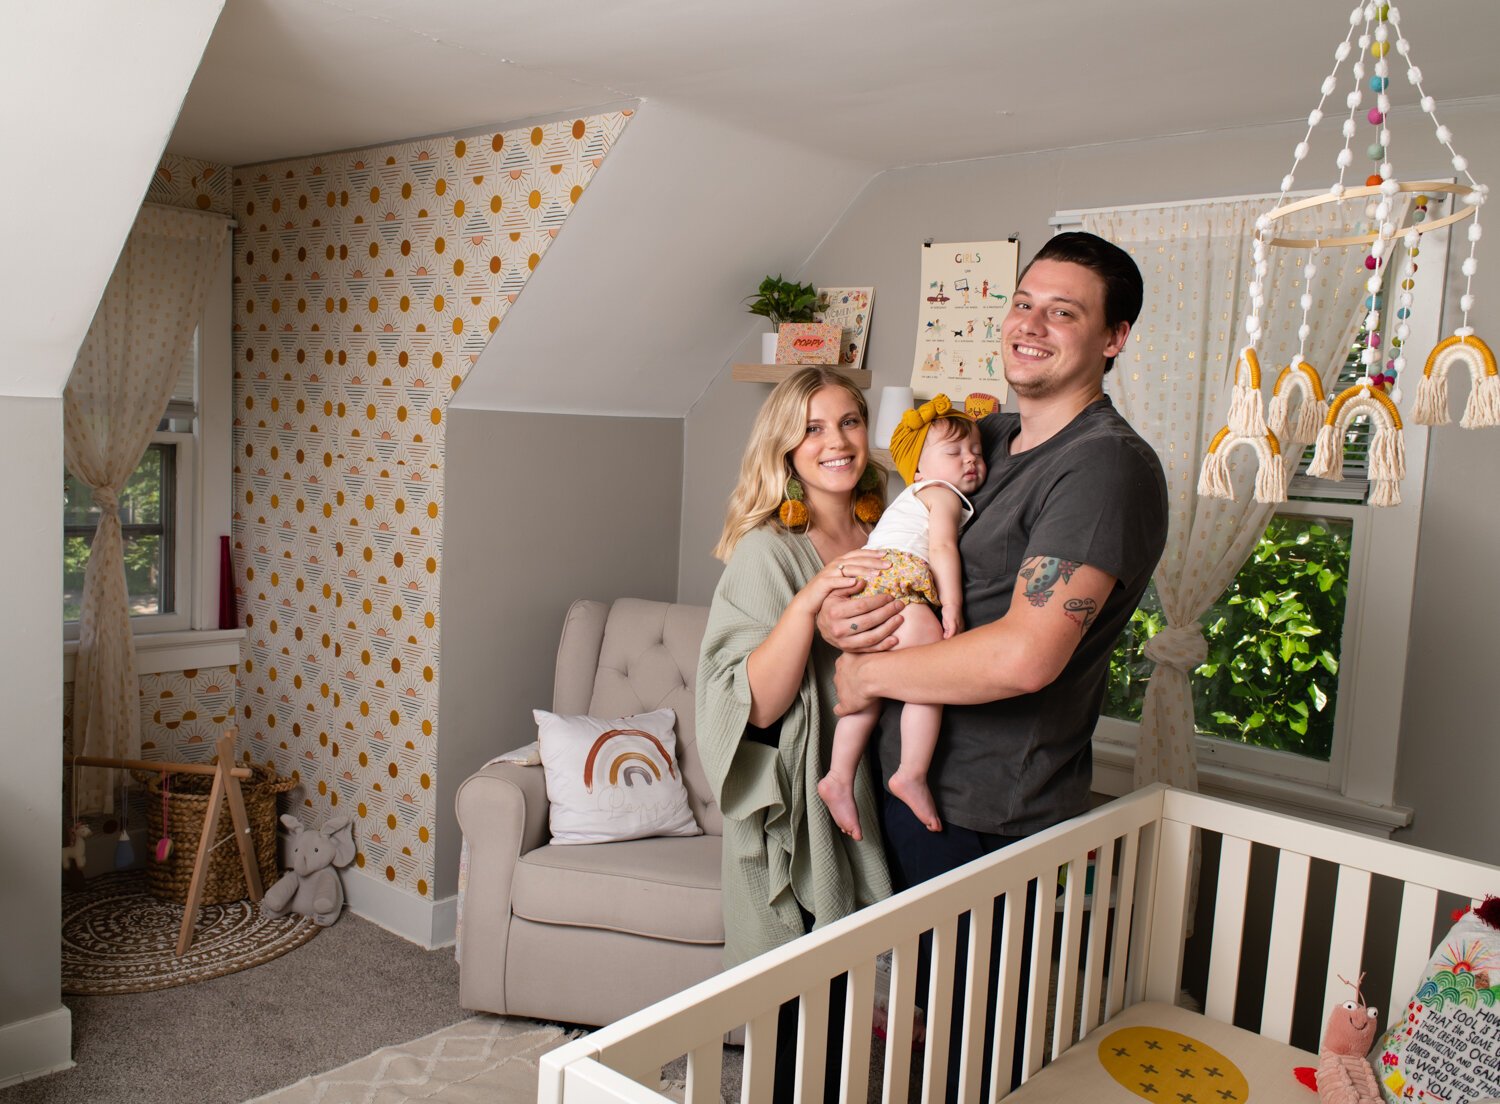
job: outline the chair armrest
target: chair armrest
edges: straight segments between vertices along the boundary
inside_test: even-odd
[[[492,763],[462,782],[456,796],[457,818],[469,851],[460,947],[460,1006],[505,1015],[505,965],[511,916],[511,893],[516,864],[520,856],[548,842],[548,805],[543,768],[509,763]]]

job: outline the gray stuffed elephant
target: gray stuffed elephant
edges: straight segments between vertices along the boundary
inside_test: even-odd
[[[338,919],[344,902],[343,888],[336,867],[347,866],[355,856],[351,818],[345,815],[331,818],[318,830],[309,830],[294,816],[284,815],[279,819],[291,832],[291,870],[266,891],[260,905],[262,913],[276,918],[292,913],[310,916],[319,926],[329,926]]]

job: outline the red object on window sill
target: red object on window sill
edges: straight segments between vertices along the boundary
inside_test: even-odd
[[[219,629],[238,629],[237,611],[234,599],[234,580],[229,535],[220,535],[220,546]]]

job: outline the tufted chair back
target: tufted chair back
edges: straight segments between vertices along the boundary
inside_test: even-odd
[[[722,835],[722,816],[708,784],[696,744],[695,693],[699,653],[708,615],[708,608],[622,597],[611,605],[589,600],[576,601],[567,613],[558,656],[554,689],[554,712],[607,718],[620,717],[670,707],[676,712],[677,758],[694,817],[707,835]]]

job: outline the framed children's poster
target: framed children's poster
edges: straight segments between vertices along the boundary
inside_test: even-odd
[[[926,399],[941,391],[956,399],[980,392],[986,401],[1003,402],[1007,394],[1001,355],[1000,324],[1009,307],[1017,279],[1018,243],[1004,240],[995,242],[934,243],[922,246],[917,336],[911,385],[917,399]]]
[[[818,288],[818,295],[826,304],[821,316],[824,323],[838,323],[842,328],[839,363],[854,370],[862,368],[868,335],[874,288]]]

